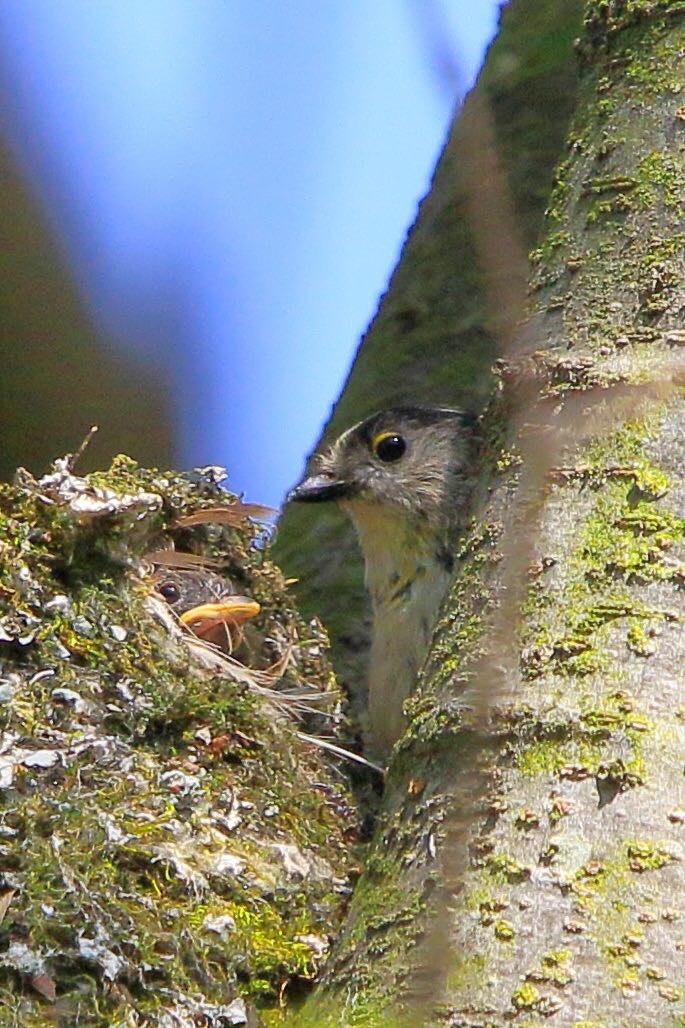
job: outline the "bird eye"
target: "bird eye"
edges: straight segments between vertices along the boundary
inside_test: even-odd
[[[180,591],[177,585],[170,580],[159,585],[156,591],[171,605],[172,605],[178,601],[180,597]]]
[[[372,443],[372,450],[374,455],[380,460],[387,463],[393,462],[398,460],[402,457],[406,450],[406,443],[402,436],[391,432],[384,432],[375,437]]]

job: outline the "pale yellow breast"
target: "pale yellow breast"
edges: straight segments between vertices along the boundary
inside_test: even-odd
[[[403,704],[414,688],[417,676],[425,658],[439,608],[449,583],[449,574],[437,560],[438,540],[419,525],[385,506],[355,501],[345,504],[358,532],[366,563],[366,582],[371,594],[374,611],[374,626],[368,678],[369,692],[369,731],[371,747],[378,758],[385,759],[404,727]]]

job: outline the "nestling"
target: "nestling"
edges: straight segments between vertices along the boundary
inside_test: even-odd
[[[165,570],[157,572],[154,578],[154,590],[165,600],[178,616],[180,623],[200,638],[212,643],[229,653],[233,652],[242,641],[243,625],[260,613],[260,605],[252,598],[237,594],[232,583],[226,578],[205,570]]]
[[[312,456],[305,476],[291,493],[288,499],[311,502],[336,500],[354,521],[365,559],[367,585],[371,595],[374,619],[368,679],[370,749],[376,757],[385,758],[404,729],[403,703],[411,692],[425,658],[437,614],[451,577],[455,538],[467,510],[476,418],[460,410],[402,406],[379,412],[344,432],[330,447]]]

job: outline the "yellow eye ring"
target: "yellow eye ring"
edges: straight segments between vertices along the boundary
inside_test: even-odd
[[[380,433],[373,438],[371,445],[372,452],[379,460],[385,463],[390,463],[399,460],[404,454],[406,450],[406,443],[403,437],[395,432],[389,431],[385,431]]]

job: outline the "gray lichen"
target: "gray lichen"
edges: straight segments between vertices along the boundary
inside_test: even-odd
[[[24,471],[0,492],[0,1024],[30,1026],[47,1022],[105,1025],[278,1023],[291,985],[299,992],[315,976],[349,888],[347,870],[356,821],[338,771],[317,748],[299,738],[288,692],[308,693],[318,731],[337,718],[337,695],[326,655],[326,638],[317,622],[299,618],[252,522],[179,529],[178,518],[208,505],[231,508],[236,498],[218,488],[214,468],[192,476],[145,471],[121,456],[108,471],[80,479],[63,460],[38,482]],[[143,559],[148,552],[170,544],[213,560],[261,604],[248,668],[215,655],[155,616]],[[271,682],[277,694],[264,696],[265,682]]]

